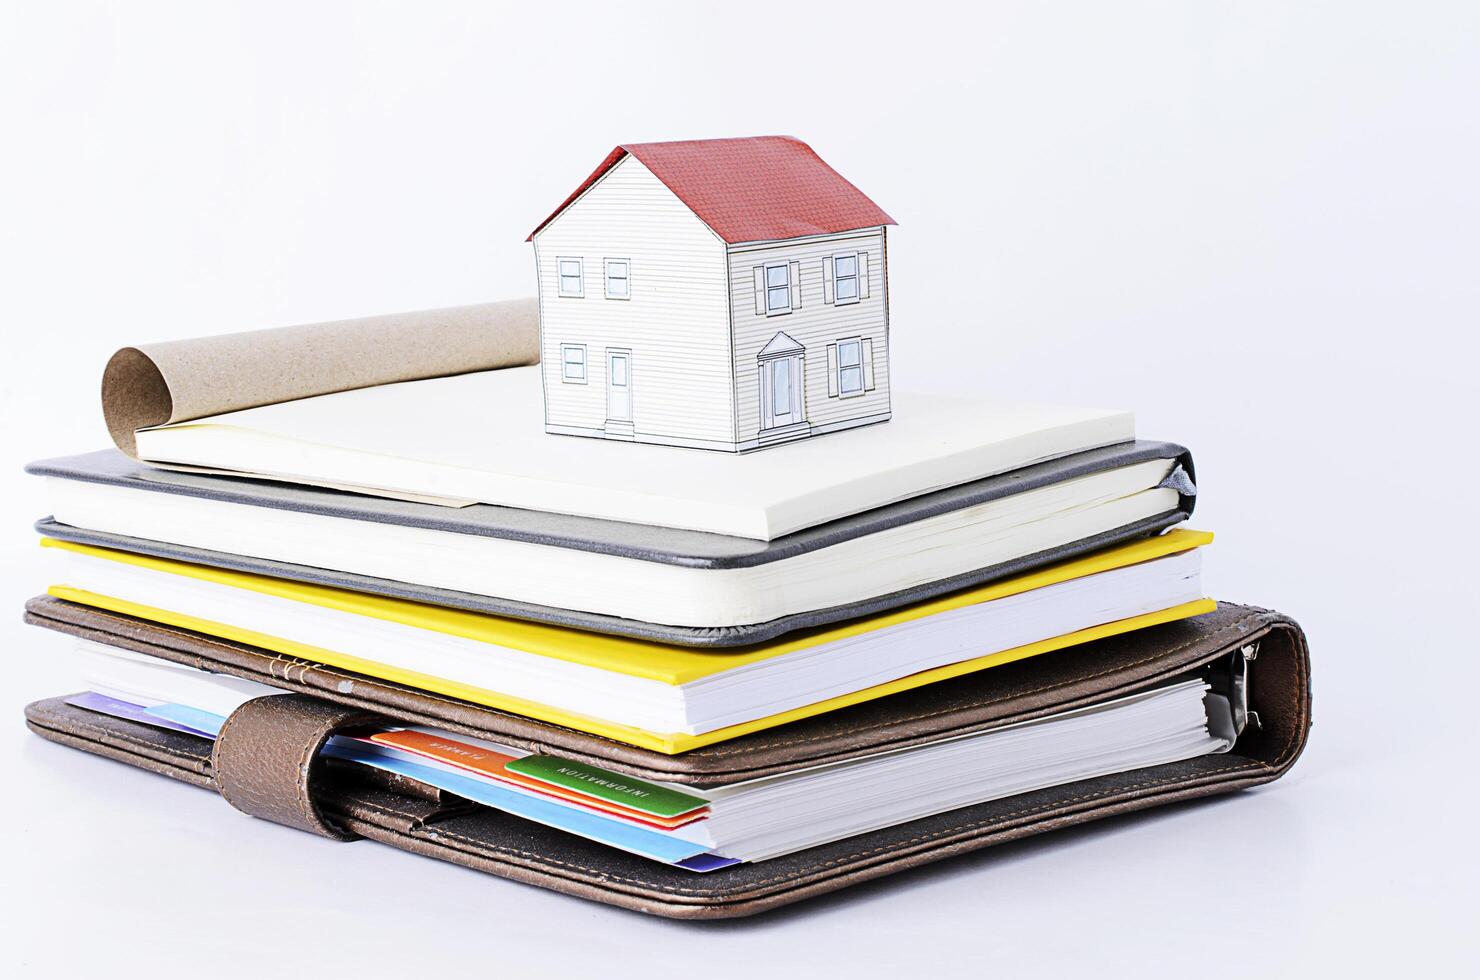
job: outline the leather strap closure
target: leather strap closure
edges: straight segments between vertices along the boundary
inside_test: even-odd
[[[349,727],[386,723],[382,717],[359,709],[338,705],[300,694],[263,696],[244,703],[228,717],[215,741],[211,756],[212,771],[218,791],[234,808],[253,816],[343,842],[359,837],[335,825],[323,813],[314,798],[314,780],[320,768],[319,751],[335,731]]]

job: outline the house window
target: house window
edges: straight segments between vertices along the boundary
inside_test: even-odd
[[[834,255],[834,280],[835,302],[840,305],[855,303],[860,299],[859,278],[859,264],[857,252]]]
[[[788,313],[792,310],[790,265],[784,263],[765,266],[765,308],[767,316]]]
[[[856,338],[843,339],[827,345],[827,365],[828,395],[832,398],[844,398],[860,396],[876,387],[874,368],[873,337]]]
[[[755,314],[768,316],[788,314],[802,307],[801,266],[799,260],[753,266]]]
[[[571,383],[585,384],[587,380],[586,367],[586,345],[565,344],[561,346],[562,382]]]
[[[606,259],[605,264],[606,288],[606,297],[610,299],[620,299],[624,300],[630,298],[630,283],[629,276],[630,264],[628,259]]]
[[[840,395],[846,397],[863,394],[864,388],[863,342],[859,339],[839,341],[837,345],[837,388]]]
[[[861,251],[831,254],[823,257],[823,299],[825,303],[841,305],[855,304],[870,297],[869,278],[869,253]]]
[[[561,257],[557,259],[558,275],[558,294],[563,297],[583,297],[583,263],[581,258],[569,258]]]

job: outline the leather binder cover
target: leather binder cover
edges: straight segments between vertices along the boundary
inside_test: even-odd
[[[111,450],[36,462],[25,467],[29,474],[313,514],[517,541],[689,568],[719,570],[759,566],[930,517],[1099,472],[1156,459],[1171,459],[1179,463],[1165,484],[1179,490],[1179,503],[1173,510],[1069,544],[886,595],[753,624],[718,627],[679,627],[512,600],[73,527],[48,518],[37,523],[39,533],[63,540],[573,628],[695,647],[731,647],[761,642],[796,631],[870,615],[1009,576],[1154,533],[1189,519],[1195,504],[1194,470],[1189,450],[1175,444],[1142,440],[1084,452],[903,501],[766,542],[709,533],[656,527],[481,504],[456,509],[308,487],[156,469]]]
[[[118,646],[318,695],[294,697],[272,712],[256,710],[266,698],[237,709],[226,744],[143,726],[69,706],[62,698],[38,702],[27,708],[28,725],[45,738],[220,791],[242,810],[338,839],[362,837],[527,883],[636,910],[682,918],[717,918],[751,914],[960,853],[1094,819],[1270,782],[1289,770],[1305,744],[1310,721],[1309,662],[1304,634],[1293,620],[1270,610],[1225,604],[1215,612],[996,669],[673,758],[467,706],[397,695],[297,661],[214,650],[200,638],[44,598],[27,605],[30,622]],[[314,764],[312,748],[337,726],[363,724],[369,712],[389,724],[416,722],[494,738],[644,776],[703,785],[794,768],[1006,724],[1120,696],[1201,670],[1214,676],[1233,654],[1257,643],[1248,686],[1249,707],[1259,720],[1245,729],[1231,752],[1084,781],[967,807],[774,859],[700,875],[659,865],[494,811],[433,794],[399,791],[350,767]]]

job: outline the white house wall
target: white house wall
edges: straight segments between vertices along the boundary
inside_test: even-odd
[[[806,420],[813,431],[841,428],[853,420],[879,420],[890,412],[885,255],[885,235],[882,228],[809,240],[794,240],[766,246],[730,245],[730,288],[733,324],[737,422],[740,443],[753,445],[760,432],[760,401],[758,355],[779,331],[784,332],[807,349],[804,361]],[[830,397],[827,345],[853,336],[872,340],[873,389],[854,397]],[[759,265],[796,261],[800,269],[801,307],[783,315],[757,315],[753,271]],[[868,253],[868,296],[851,305],[828,304],[824,300],[824,258],[853,251]]]
[[[632,434],[635,439],[731,449],[735,443],[732,369],[725,246],[703,222],[634,157],[627,156],[534,237],[539,283],[543,377],[546,393],[546,427],[554,431],[586,430],[599,435],[607,421],[606,348],[631,349]],[[606,299],[604,259],[630,259],[630,300]],[[580,298],[559,296],[557,259],[580,256],[584,270],[584,295]],[[586,384],[562,381],[562,344],[586,345]]]

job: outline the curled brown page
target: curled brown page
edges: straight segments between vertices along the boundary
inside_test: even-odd
[[[110,358],[102,380],[102,406],[111,436],[120,449],[137,458],[135,432],[139,429],[351,389],[534,363],[539,360],[537,300],[530,298],[466,306],[278,328],[123,348]]]

